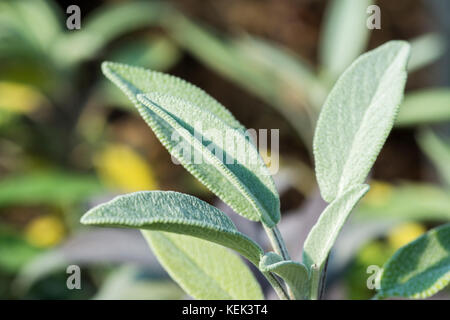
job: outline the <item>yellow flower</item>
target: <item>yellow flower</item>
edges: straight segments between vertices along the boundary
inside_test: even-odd
[[[151,169],[143,158],[139,154],[129,147],[125,145],[115,144],[110,144],[94,157],[94,161],[97,171],[101,180],[107,185],[125,192],[131,192],[143,190],[152,190],[157,189],[157,184]]]
[[[405,223],[395,227],[389,232],[388,237],[388,243],[395,249],[397,249],[416,239],[421,235],[427,231],[424,226],[420,224],[416,223]]]
[[[42,216],[35,219],[28,224],[25,230],[25,235],[28,242],[33,245],[37,247],[48,247],[53,246],[59,243],[64,237],[65,233],[65,229],[63,224],[61,220],[51,215],[45,215],[47,216]]]
[[[391,184],[385,182],[377,181],[376,181],[371,183],[371,187],[369,191],[365,197],[363,198],[363,202],[366,204],[374,206],[381,206],[387,203],[392,193],[393,188]]]

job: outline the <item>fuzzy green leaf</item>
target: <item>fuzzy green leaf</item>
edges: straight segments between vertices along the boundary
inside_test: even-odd
[[[124,91],[133,102],[144,119],[171,154],[192,174],[238,213],[251,220],[260,221],[272,228],[280,219],[279,198],[272,179],[268,170],[254,146],[245,134],[243,128],[223,106],[200,89],[178,78],[156,72],[114,63],[104,63],[102,67],[105,75]],[[188,145],[189,153],[182,147]]]
[[[357,203],[369,189],[369,185],[357,185],[349,190],[331,203],[328,206],[323,212],[316,223],[311,230],[304,244],[303,259],[305,265],[309,268],[314,264],[316,269],[320,270],[323,266],[334,243],[349,214]]]
[[[153,231],[143,231],[144,236],[148,242],[158,259],[171,276],[188,294],[197,299],[253,299],[262,300],[263,296],[259,285],[248,268],[241,259],[227,249],[210,242],[184,235]]]
[[[431,230],[414,241],[399,249],[384,266],[380,282],[381,289],[377,294],[377,298],[396,297],[419,298],[430,297],[440,290],[447,286],[450,280],[450,223]]]
[[[316,167],[316,173],[322,197],[329,203],[355,185],[363,183],[390,131],[393,125],[395,116],[402,98],[406,77],[406,66],[409,53],[409,45],[402,41],[391,41],[361,56],[342,74],[329,95],[324,105],[318,121],[314,139],[314,152]]]
[[[82,217],[81,222],[88,225],[117,226],[170,232],[189,235],[211,241],[236,250],[257,266],[260,258],[263,253],[262,249],[253,241],[238,231],[232,221],[218,209],[195,197],[177,192],[167,191],[142,191],[120,196],[108,202],[95,207],[90,210]]]
[[[428,89],[416,91],[413,93],[405,95],[405,98],[400,108],[397,120],[396,121],[396,126],[411,126],[423,124],[441,123],[450,121],[450,90],[447,88],[435,88],[431,89]]]
[[[149,70],[144,68],[136,67],[120,63],[108,62],[102,63],[102,70],[105,76],[121,89],[136,106],[139,110],[141,107],[137,99],[137,95],[146,93],[157,92],[174,96],[187,100],[201,108],[205,109],[212,113],[229,125],[235,128],[242,128],[242,126],[224,106],[201,89],[179,78],[159,72]]]
[[[277,254],[273,252],[267,252],[263,257],[260,262],[259,267],[261,271],[266,272],[272,272],[276,274],[284,280],[288,285],[292,291],[294,295],[295,299],[301,300],[307,298],[309,290],[309,280],[308,271],[304,265],[300,263],[293,261],[287,261]]]

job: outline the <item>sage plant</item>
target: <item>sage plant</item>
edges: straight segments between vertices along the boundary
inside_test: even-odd
[[[262,223],[274,251],[264,252],[260,245],[238,230],[231,220],[220,210],[193,196],[171,191],[142,191],[120,196],[88,211],[80,221],[87,225],[139,228],[160,262],[174,280],[191,296],[198,299],[263,299],[262,289],[247,266],[232,250],[238,253],[257,267],[271,284],[281,299],[320,299],[323,294],[327,260],[334,243],[349,214],[369,189],[366,178],[392,127],[402,99],[407,75],[406,69],[410,50],[409,44],[403,41],[392,41],[358,57],[338,79],[324,104],[316,127],[313,145],[317,180],[321,195],[328,205],[310,232],[304,244],[302,261],[292,261],[277,226],[280,220],[280,199],[272,179],[254,144],[244,133],[244,128],[225,107],[200,89],[176,77],[136,67],[110,62],[103,63],[102,68],[105,75],[125,93],[164,146],[189,172],[240,215],[248,219]],[[428,297],[447,285],[450,278],[450,223],[431,230],[416,240],[399,249],[385,265],[379,275],[379,289],[374,298],[398,297],[419,298]],[[221,139],[220,135],[203,138],[209,129],[235,132],[232,139]],[[219,150],[235,161],[229,164],[211,150]],[[194,152],[184,152],[179,143],[188,144]],[[202,155],[203,162],[192,161],[196,152]],[[245,158],[239,151],[236,145],[245,146]],[[200,129],[193,127],[200,121]]]

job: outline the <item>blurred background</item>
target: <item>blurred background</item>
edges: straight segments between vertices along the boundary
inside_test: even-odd
[[[274,176],[281,198],[282,219],[280,227],[292,256],[299,260],[303,241],[325,205],[318,192],[314,175],[311,148],[314,126],[324,100],[339,74],[360,54],[395,38],[411,41],[412,49],[406,93],[396,124],[371,173],[371,190],[354,212],[339,238],[330,258],[326,299],[369,299],[375,292],[367,288],[368,265],[381,266],[397,249],[429,229],[450,220],[450,59],[448,50],[450,2],[445,0],[376,0],[381,12],[381,29],[368,30],[366,8],[375,2],[367,0],[250,0],[90,1],[81,3],[81,30],[67,30],[65,9],[75,1],[0,0],[0,299],[189,299],[161,268],[137,230],[88,228],[79,223],[80,216],[92,206],[119,194],[141,190],[175,190],[197,196],[227,212],[241,231],[265,246],[267,242],[259,225],[242,219],[221,202],[181,167],[175,164],[127,99],[101,75],[101,61],[108,60],[142,66],[176,75],[199,86],[226,106],[246,128],[280,130],[279,172]],[[80,265],[82,290],[67,290],[68,265]],[[260,279],[269,299],[275,297],[265,281]],[[435,297],[449,299],[448,288]]]

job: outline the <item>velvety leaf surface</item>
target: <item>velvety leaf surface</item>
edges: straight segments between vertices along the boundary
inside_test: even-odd
[[[165,231],[189,235],[211,241],[236,250],[257,266],[260,258],[263,253],[261,248],[253,241],[238,231],[230,219],[218,209],[190,195],[169,191],[143,191],[120,196],[106,203],[100,205],[90,210],[82,217],[81,223],[89,225],[117,226],[151,230]]]
[[[414,241],[399,249],[384,266],[380,281],[381,289],[377,294],[377,298],[396,297],[419,298],[425,298],[433,295],[440,290],[447,286],[450,280],[450,224],[446,224],[431,230]]]
[[[240,258],[225,248],[210,242],[184,235],[153,231],[143,231],[144,236],[153,250],[158,259],[171,276],[188,294],[197,299],[263,299],[263,295],[259,285],[248,268]]]
[[[138,104],[137,97],[138,94],[157,92],[170,95],[187,100],[201,108],[208,110],[229,125],[235,128],[242,128],[242,126],[224,106],[201,89],[179,78],[163,73],[142,68],[119,63],[109,62],[102,63],[102,70],[106,77],[119,87],[128,97],[134,104]]]
[[[309,269],[314,264],[319,271],[322,268],[335,241],[348,216],[361,197],[369,190],[369,185],[357,185],[349,190],[331,203],[328,206],[322,213],[317,222],[309,233],[304,245],[303,258],[304,263]]]
[[[329,95],[324,105],[317,124],[314,140],[314,152],[316,168],[316,173],[322,197],[328,202],[332,201],[354,185],[363,183],[390,131],[393,125],[395,116],[403,96],[403,92],[406,79],[406,66],[409,53],[409,45],[402,41],[391,41],[361,56],[342,74]]]
[[[192,174],[238,213],[251,220],[261,221],[271,228],[280,220],[279,205],[279,198],[272,179],[266,167],[253,144],[244,133],[243,128],[226,109],[215,100],[200,89],[180,79],[159,73],[120,64],[104,63],[103,68],[105,75],[124,91],[133,102],[143,117],[169,152]],[[187,152],[183,146],[187,146],[191,152]],[[196,157],[201,154],[200,161]]]
[[[272,272],[276,274],[284,280],[288,284],[294,295],[295,299],[306,299],[308,295],[310,285],[309,280],[308,271],[304,265],[294,261],[287,261],[277,254],[273,252],[267,252],[263,257],[260,262],[259,270],[266,272]]]

